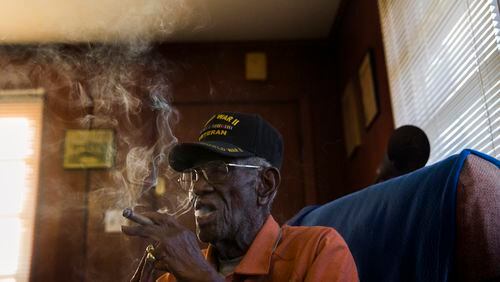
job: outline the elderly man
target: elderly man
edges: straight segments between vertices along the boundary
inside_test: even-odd
[[[123,226],[123,232],[128,235],[144,237],[158,242],[155,247],[149,249],[134,276],[133,281],[151,281],[154,269],[167,272],[157,280],[160,281],[358,281],[357,270],[352,256],[342,237],[333,228],[319,227],[293,227],[285,225],[280,227],[270,214],[271,206],[279,185],[284,141],[278,131],[258,115],[226,112],[213,115],[207,122],[201,132],[198,142],[177,144],[170,152],[169,161],[172,168],[180,172],[179,184],[191,190],[195,197],[194,203],[197,237],[203,242],[209,243],[208,250],[200,251],[194,234],[179,224],[174,218],[158,213],[143,213],[154,223],[134,226]]]

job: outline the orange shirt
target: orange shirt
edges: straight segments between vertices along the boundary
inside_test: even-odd
[[[270,215],[259,232],[245,255],[232,274],[226,277],[226,281],[358,281],[357,271],[354,260],[344,240],[333,228],[323,227],[297,227],[285,225],[281,228]],[[206,258],[212,265],[216,265],[212,246],[209,246],[205,254]],[[173,276],[167,273],[159,278],[156,282],[165,282],[176,281]]]

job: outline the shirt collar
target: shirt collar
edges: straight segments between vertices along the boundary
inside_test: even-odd
[[[272,255],[279,239],[280,239],[280,227],[270,214],[255,238],[247,252],[240,263],[235,269],[234,273],[246,275],[264,275],[269,273]],[[216,265],[216,260],[214,255],[216,250],[210,244],[205,255],[207,260],[213,265]]]

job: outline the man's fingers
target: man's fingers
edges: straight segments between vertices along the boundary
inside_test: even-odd
[[[153,225],[150,225],[146,226],[121,226],[122,232],[127,235],[132,236],[137,236],[145,238],[149,238],[157,241],[159,238],[156,233]]]
[[[140,232],[137,226],[123,226],[122,224],[121,228],[122,232],[127,235],[132,236],[140,236],[139,234]]]

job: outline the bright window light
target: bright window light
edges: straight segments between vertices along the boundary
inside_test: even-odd
[[[379,6],[391,93],[391,99],[396,127],[407,124],[419,126],[428,134],[431,145],[431,153],[429,164],[441,160],[466,148],[476,149],[495,157],[500,158],[500,23],[498,1],[494,0],[378,0]]]
[[[29,280],[33,235],[38,179],[38,168],[40,145],[42,113],[42,104],[41,99],[14,101],[5,101],[0,98],[0,132],[2,136],[0,140],[0,188],[3,192],[0,201],[0,282],[21,282]]]

